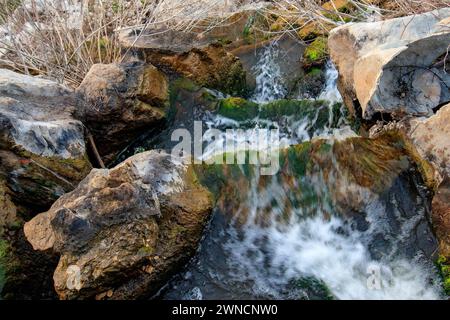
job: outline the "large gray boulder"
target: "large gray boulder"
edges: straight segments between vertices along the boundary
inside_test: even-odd
[[[34,249],[55,252],[60,255],[60,260],[54,274],[55,288],[61,299],[96,298],[128,299],[148,296],[158,290],[170,276],[195,253],[205,225],[212,210],[212,198],[209,192],[198,183],[192,168],[181,163],[179,159],[163,152],[149,151],[134,156],[112,169],[93,170],[74,191],[63,196],[48,211],[37,216],[24,226],[25,235]]]
[[[123,64],[97,64],[93,65],[83,81],[76,91],[79,102],[76,115],[87,127],[93,136],[99,153],[103,160],[107,164],[113,161],[116,155],[141,134],[158,126],[163,122],[169,97],[169,89],[167,77],[155,67],[149,64],[132,62]]]
[[[64,193],[73,190],[79,181],[83,179],[92,168],[88,159],[84,137],[84,127],[82,123],[74,118],[75,103],[72,92],[63,86],[52,81],[19,74],[6,70],[0,70],[0,176],[6,180],[15,201],[36,208],[47,208],[60,196]]]
[[[328,43],[331,57],[339,72],[339,88],[347,106],[354,112],[357,105],[361,106],[363,119],[371,119],[376,113],[388,114],[395,118],[400,118],[406,114],[421,116],[428,116],[432,114],[435,107],[450,100],[450,73],[444,69],[444,60],[447,52],[450,38],[450,7],[431,12],[400,18],[376,22],[347,24],[331,31]]]

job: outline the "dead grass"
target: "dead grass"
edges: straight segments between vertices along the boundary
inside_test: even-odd
[[[0,27],[0,65],[23,73],[43,75],[73,87],[78,86],[93,63],[108,63],[120,61],[121,55],[120,48],[114,31],[133,27],[150,28],[162,24],[172,30],[205,32],[217,26],[229,23],[230,13],[261,2],[256,0],[75,0],[21,0],[32,5],[27,8],[17,8],[19,0],[0,0],[0,19],[8,21]],[[259,31],[274,34],[289,32],[298,32],[312,25],[325,33],[332,28],[348,21],[357,21],[399,16],[427,11],[449,5],[447,0],[334,0],[323,6],[326,1],[318,0],[272,0],[270,5],[259,10],[262,17],[267,20],[266,26],[280,25],[276,28],[269,28]],[[348,8],[341,8],[342,1],[348,2]]]

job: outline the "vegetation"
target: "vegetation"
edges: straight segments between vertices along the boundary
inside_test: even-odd
[[[450,261],[445,257],[441,255],[438,259],[437,262],[437,266],[440,272],[443,282],[443,288],[445,292],[446,295],[450,296]]]
[[[137,27],[143,30],[162,25],[171,30],[190,31],[202,34],[208,32],[216,27],[229,24],[235,11],[245,5],[261,2],[257,0],[189,0],[184,1],[172,0],[93,0],[87,6],[85,1],[45,1],[25,9],[20,7],[20,0],[0,0],[0,21],[8,22],[2,27],[9,37],[0,38],[0,65],[25,73],[44,75],[74,87],[78,86],[93,63],[109,63],[122,61],[123,57],[115,31]],[[264,7],[259,6],[257,16],[251,19],[242,32],[245,38],[250,42],[252,32],[264,33],[266,39],[287,32],[297,32],[302,39],[310,39],[321,35],[325,37],[329,30],[345,22],[363,20],[370,16],[390,17],[422,12],[448,6],[448,0],[429,0],[425,1],[411,0],[335,0],[331,1],[319,0],[273,0],[270,6]],[[312,58],[319,57],[321,50],[310,53]],[[265,24],[252,24],[257,20],[265,21]],[[232,88],[234,93],[236,83],[229,83]]]
[[[325,37],[317,37],[306,49],[304,53],[304,61],[306,65],[319,64],[323,63],[327,58],[328,56],[327,38]]]

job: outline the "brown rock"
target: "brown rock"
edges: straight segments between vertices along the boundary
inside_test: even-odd
[[[164,74],[159,71],[153,66],[135,62],[120,65],[112,64],[107,65],[99,64],[93,66],[77,90],[81,102],[77,111],[77,116],[88,128],[93,136],[99,152],[105,163],[111,162],[118,153],[145,130],[161,124],[165,116],[165,108],[168,101],[168,82]]]
[[[436,114],[429,118],[414,118],[410,120],[410,124],[409,135],[413,143],[422,157],[434,165],[438,173],[438,182],[446,176],[450,177],[450,104],[445,105]]]
[[[191,168],[183,165],[176,159],[163,152],[152,151],[136,155],[111,170],[95,170],[72,192],[61,197],[48,212],[40,214],[25,225],[25,235],[34,248],[41,250],[51,250],[60,254],[60,260],[54,274],[55,288],[61,299],[89,298],[105,292],[97,298],[127,299],[145,297],[159,289],[163,282],[194,254],[212,208],[212,201],[209,192],[199,185]]]

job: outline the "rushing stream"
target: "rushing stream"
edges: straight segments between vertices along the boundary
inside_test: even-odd
[[[305,299],[409,299],[439,299],[441,295],[438,278],[430,259],[436,244],[429,225],[427,215],[428,206],[426,192],[417,179],[407,174],[397,179],[387,191],[378,194],[344,179],[337,161],[331,156],[333,164],[325,176],[324,169],[317,165],[310,176],[294,177],[283,171],[271,177],[262,177],[255,168],[247,177],[244,190],[237,180],[233,190],[238,190],[239,196],[235,202],[228,196],[216,207],[213,218],[197,255],[181,274],[177,275],[158,295],[164,299],[253,299],[270,298]],[[336,119],[331,106],[325,106],[329,111],[329,120],[321,127],[316,126],[317,117],[298,118],[290,116],[282,117],[276,122],[257,118],[245,123],[215,115],[204,116],[208,128],[232,128],[218,140],[210,141],[204,152],[206,158],[216,154],[226,139],[234,139],[236,144],[248,143],[255,149],[265,149],[267,145],[252,145],[255,130],[264,127],[278,128],[281,144],[285,147],[304,143],[318,138],[327,139],[329,144],[357,136],[344,117]],[[264,103],[283,98],[286,93],[281,72],[277,65],[277,46],[271,46],[261,55],[255,68],[257,83],[253,101]],[[339,191],[344,194],[356,194],[360,200],[360,210],[355,214],[343,214],[330,199]],[[329,62],[326,72],[326,85],[318,98],[334,103],[342,100],[336,88],[337,72]]]

